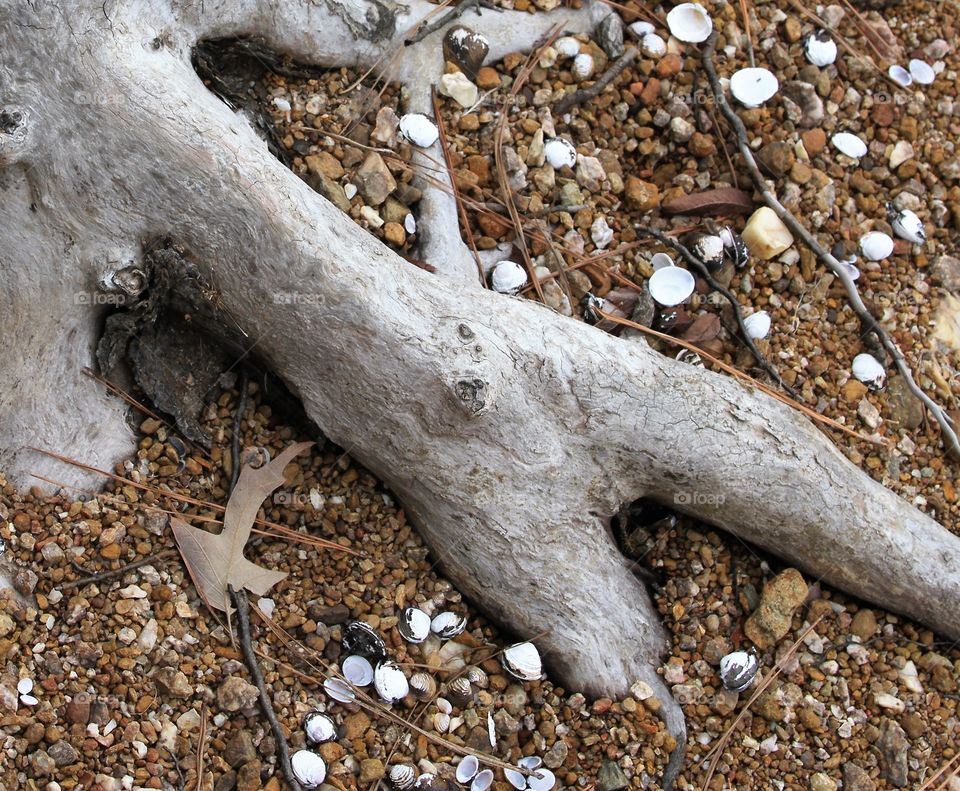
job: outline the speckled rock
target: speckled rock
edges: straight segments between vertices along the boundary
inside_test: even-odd
[[[785,636],[790,629],[793,613],[804,601],[809,590],[799,571],[790,568],[775,577],[764,586],[759,605],[747,620],[744,626],[745,634],[761,649],[769,648]]]
[[[233,712],[249,708],[256,704],[258,697],[258,691],[256,687],[238,676],[231,676],[222,682],[216,693],[216,701],[219,708],[224,711]]]
[[[843,765],[843,787],[844,791],[875,791],[876,787],[874,783],[867,772],[859,766],[851,762],[848,762]]]
[[[249,731],[244,729],[237,731],[234,735],[227,743],[223,756],[229,765],[235,768],[253,761],[257,758],[257,752],[251,735]]]
[[[898,723],[891,719],[885,719],[880,729],[880,734],[877,745],[881,753],[881,775],[888,783],[899,788],[906,787],[908,780],[908,753],[909,743],[903,730]]]
[[[814,773],[810,778],[809,785],[810,791],[837,791],[837,783],[828,775],[822,772]]]

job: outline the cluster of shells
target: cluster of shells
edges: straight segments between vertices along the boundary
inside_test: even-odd
[[[747,267],[751,255],[766,261],[785,252],[795,241],[787,228],[771,209],[763,207],[752,214],[740,235],[730,228],[688,235],[684,242],[709,271],[716,272],[725,261],[732,260],[737,268]],[[683,44],[701,44],[713,33],[713,21],[700,3],[688,2],[675,5],[665,17],[670,36],[666,41],[648,21],[637,21],[627,27],[644,57],[656,60],[679,50]],[[666,253],[657,253],[650,258],[651,271],[646,290],[659,312],[655,316],[661,329],[669,332],[673,311],[690,300],[697,286],[695,277]],[[749,66],[720,81],[725,91],[744,108],[758,108],[773,99],[781,89],[776,75],[763,65]],[[859,279],[858,256],[867,262],[882,262],[894,254],[896,243],[892,236],[880,230],[869,230],[860,237],[855,254],[846,252],[838,262],[852,281]],[[913,210],[887,204],[887,219],[894,236],[914,246],[927,241],[923,222]],[[803,53],[808,62],[820,68],[831,66],[839,56],[838,45],[828,30],[816,28],[803,39]],[[942,61],[932,65],[914,58],[906,66],[892,65],[887,74],[902,87],[930,85],[943,68]],[[515,261],[502,260],[491,269],[490,286],[500,293],[517,294],[529,284],[527,270]],[[584,80],[594,77],[592,57],[583,51],[578,39],[561,37],[548,51],[549,58],[571,58],[575,77]],[[584,320],[598,322],[603,312],[628,317],[635,302],[621,300],[617,298],[599,299],[588,292],[581,304]],[[846,130],[833,134],[829,142],[843,157],[840,163],[855,167],[868,153],[868,145],[860,136]],[[577,149],[567,139],[556,137],[545,140],[543,148],[546,163],[555,169],[572,168],[578,161]],[[860,354],[853,363],[852,375],[872,389],[882,388],[886,375],[882,363],[868,354]],[[749,314],[743,322],[748,336],[755,341],[764,338],[771,331],[771,317],[763,310]],[[595,37],[603,43],[610,33],[599,28]],[[699,357],[682,351],[682,358],[698,364]]]
[[[291,758],[293,771],[304,788],[318,788],[326,777],[326,764],[314,747],[339,738],[338,724],[328,709],[336,703],[351,711],[359,705],[376,705],[364,690],[371,685],[381,703],[391,707],[408,697],[432,705],[436,710],[430,723],[432,730],[440,735],[456,731],[465,720],[456,714],[475,704],[478,690],[485,690],[489,682],[486,672],[478,666],[464,664],[460,652],[451,652],[444,670],[450,672],[451,665],[461,667],[455,676],[441,685],[432,673],[419,669],[409,674],[404,665],[390,659],[387,643],[379,633],[365,622],[353,621],[345,626],[342,634],[340,672],[325,679],[324,688],[330,704],[308,714],[304,721],[305,736],[310,748],[297,751]],[[410,646],[430,645],[431,650],[460,636],[468,625],[466,619],[453,611],[442,611],[431,617],[423,608],[407,607],[402,611],[395,629]],[[523,642],[505,648],[501,653],[501,664],[510,675],[521,682],[537,681],[543,676],[539,652],[532,643]],[[440,781],[431,773],[419,773],[409,764],[398,764],[389,769],[391,783],[400,791],[412,788],[439,788]],[[461,762],[456,775],[459,780],[471,765],[475,769],[464,782],[474,791],[486,791],[495,776],[491,769],[478,770],[482,757],[468,755]],[[548,791],[554,784],[553,775],[538,765],[534,791]],[[487,712],[487,726],[491,750],[498,746],[491,702]],[[525,766],[527,772],[519,772],[527,789],[532,769]]]

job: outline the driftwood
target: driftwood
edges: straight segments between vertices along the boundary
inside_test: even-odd
[[[182,248],[248,338],[247,347],[284,380],[319,427],[395,490],[454,584],[520,637],[541,633],[548,666],[569,688],[621,696],[639,678],[655,687],[671,730],[683,740],[682,715],[657,673],[666,638],[650,598],[608,536],[608,519],[624,505],[644,496],[669,504],[778,555],[847,592],[918,619],[947,637],[960,638],[960,540],[851,464],[799,413],[740,383],[663,357],[643,343],[628,343],[524,300],[496,295],[479,287],[475,260],[458,238],[456,207],[446,192],[428,189],[419,221],[425,241],[419,255],[437,268],[435,275],[413,267],[369,236],[272,157],[247,121],[206,90],[191,67],[191,50],[199,40],[247,36],[303,62],[368,66],[389,62],[410,89],[408,109],[430,111],[429,79],[443,72],[439,31],[406,48],[402,42],[435,7],[415,0],[402,9],[383,2],[239,0],[33,3],[21,0],[0,8],[0,268],[0,346],[0,465],[24,487],[51,468],[25,445],[60,449],[105,468],[134,448],[123,405],[80,373],[91,363],[113,285],[163,236]],[[492,58],[531,46],[554,23],[572,31],[590,29],[607,8],[589,3],[583,11],[536,15],[466,11],[460,21],[488,35]]]

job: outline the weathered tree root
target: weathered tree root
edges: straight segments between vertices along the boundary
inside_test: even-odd
[[[319,427],[395,490],[450,579],[483,609],[522,637],[550,631],[540,642],[550,669],[572,689],[620,696],[638,679],[655,688],[671,731],[683,742],[683,714],[656,672],[667,640],[651,600],[607,535],[608,520],[625,503],[648,496],[730,531],[857,596],[918,619],[947,636],[960,638],[960,540],[851,465],[825,437],[794,411],[728,378],[667,359],[643,344],[627,343],[524,300],[504,297],[476,287],[476,265],[466,253],[471,280],[437,276],[412,267],[356,226],[270,156],[248,123],[203,89],[190,65],[190,48],[201,38],[260,34],[270,44],[305,61],[370,63],[401,34],[376,13],[369,39],[350,43],[352,25],[319,3],[242,2],[219,7],[155,0],[107,17],[99,3],[77,0],[37,9],[25,0],[0,10],[0,41],[6,57],[0,76],[0,97],[30,112],[17,163],[0,170],[0,257],[7,282],[0,294],[0,343],[6,351],[0,388],[2,464],[19,484],[48,467],[39,457],[16,450],[27,443],[69,449],[71,454],[106,467],[134,448],[121,407],[79,372],[91,360],[104,308],[74,304],[74,296],[140,255],[140,242],[164,233],[190,252],[200,273],[245,331],[258,356],[286,381]],[[483,14],[495,46],[515,49],[534,40],[526,15]],[[425,215],[436,234],[456,235],[456,226]],[[413,1],[414,19],[426,14],[428,3]],[[76,104],[78,90],[103,101]],[[407,51],[440,44],[432,36]],[[299,296],[277,304],[276,292]]]

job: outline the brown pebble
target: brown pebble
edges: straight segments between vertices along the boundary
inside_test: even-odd
[[[396,246],[403,246],[406,240],[406,234],[403,226],[395,222],[389,222],[384,225],[383,231],[385,241],[390,244]]]
[[[856,636],[862,641],[866,641],[874,635],[877,630],[878,626],[875,614],[871,609],[865,608],[858,611],[853,618],[850,628],[850,632]]]
[[[646,84],[639,95],[639,99],[644,105],[649,106],[653,104],[659,99],[661,83],[659,79],[655,78],[651,78]]]
[[[476,76],[476,85],[481,90],[487,91],[495,89],[500,86],[501,81],[500,74],[493,68],[486,66],[479,69]]]
[[[671,77],[677,74],[682,70],[683,62],[681,56],[675,53],[669,53],[658,61],[656,68],[657,75],[662,79]]]

